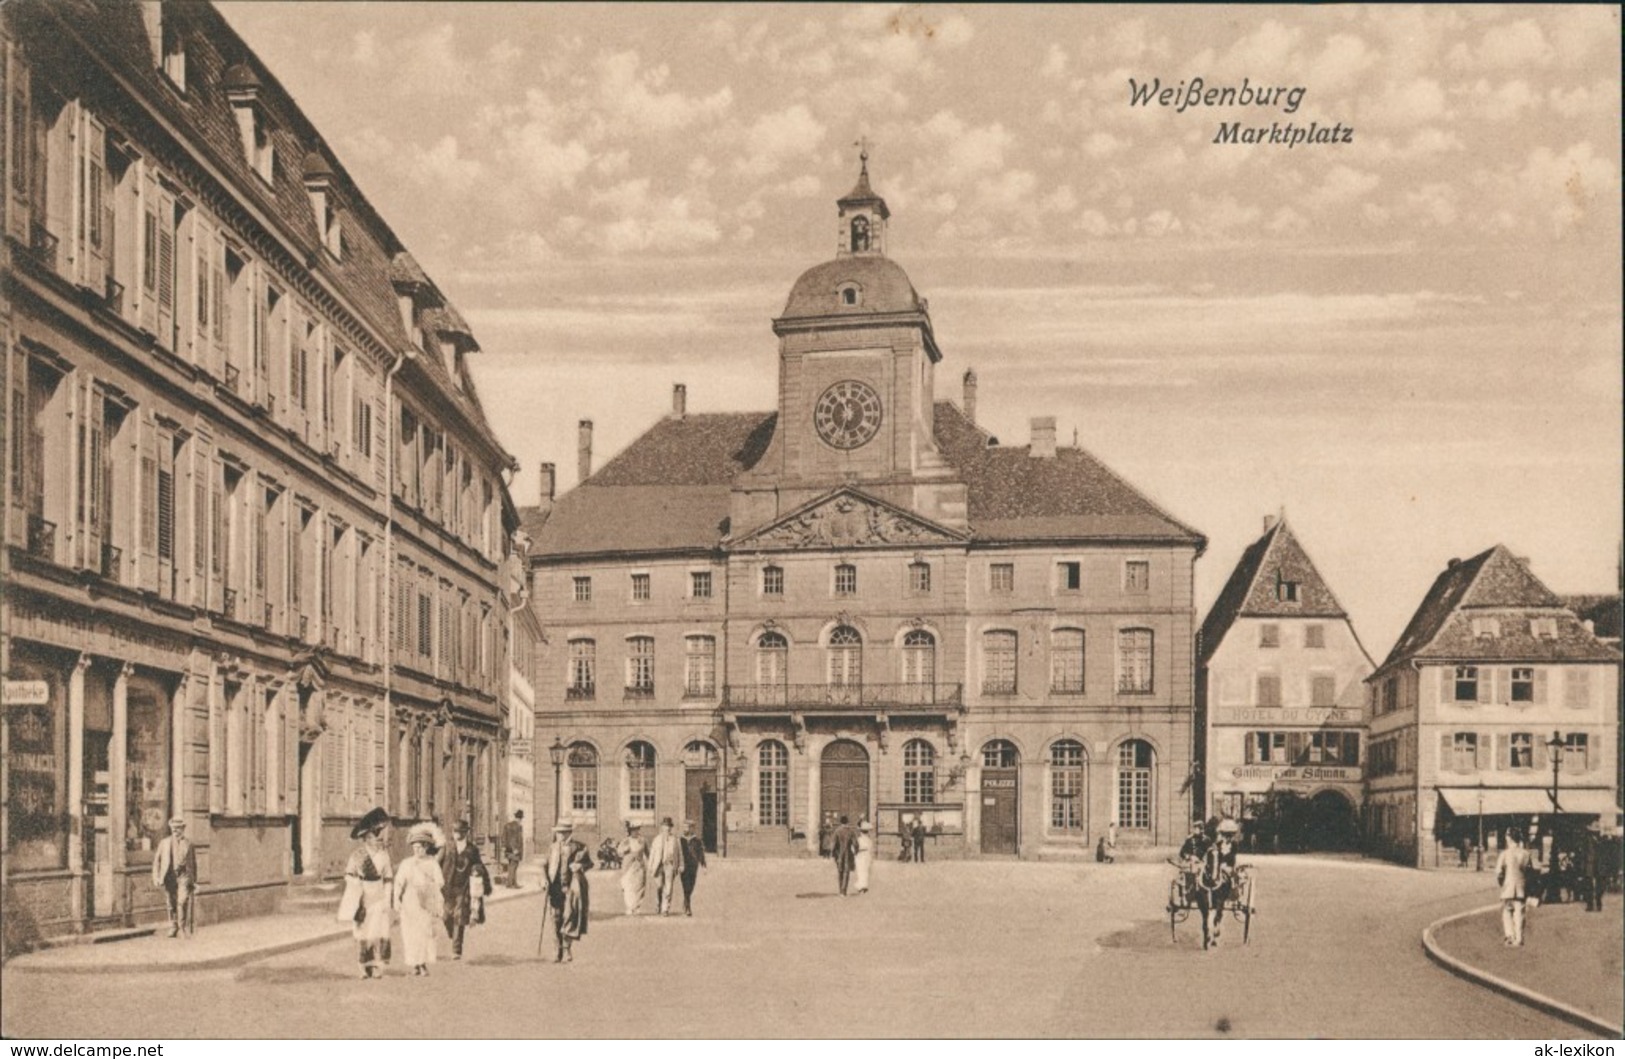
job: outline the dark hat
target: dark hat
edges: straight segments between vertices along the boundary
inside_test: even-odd
[[[674,826],[672,817],[667,816],[662,819],[661,825],[668,827]]]
[[[362,817],[352,830],[351,839],[359,839],[372,832],[385,826],[389,823],[389,815],[383,807],[375,807]]]
[[[470,825],[468,821],[464,820],[460,820],[455,823],[453,830],[456,835],[466,835],[470,829]]]
[[[515,819],[524,819],[524,811],[521,809],[515,811]]]

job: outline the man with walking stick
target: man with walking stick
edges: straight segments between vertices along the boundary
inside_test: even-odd
[[[539,956],[548,933],[548,922],[551,917],[555,946],[555,962],[570,962],[572,958],[572,943],[587,932],[589,909],[589,888],[586,874],[593,866],[584,844],[571,839],[572,827],[568,822],[561,822],[553,828],[553,839],[544,862],[544,885],[547,895],[538,947]]]

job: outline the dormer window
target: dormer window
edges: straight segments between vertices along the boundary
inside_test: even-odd
[[[1278,575],[1276,589],[1277,600],[1280,602],[1293,603],[1299,602],[1299,586],[1298,582],[1286,579]]]
[[[1474,637],[1481,639],[1493,639],[1499,635],[1499,620],[1492,618],[1474,618],[1471,623]]]
[[[1530,620],[1530,631],[1534,637],[1544,639],[1555,639],[1557,635],[1557,622],[1555,618],[1538,618]]]
[[[311,205],[318,234],[324,248],[336,259],[341,259],[343,242],[339,211],[332,193],[333,173],[325,158],[314,150],[306,156],[303,166],[303,179]]]
[[[838,287],[838,301],[841,306],[856,306],[862,304],[862,289],[857,283],[844,283]]]
[[[171,84],[183,93],[187,91],[186,58],[185,42],[173,20],[164,19],[161,28],[161,69]]]
[[[255,173],[267,183],[272,183],[274,176],[274,146],[271,141],[269,124],[260,98],[261,84],[255,72],[239,62],[228,69],[223,76],[223,85],[237,122],[245,158]]]

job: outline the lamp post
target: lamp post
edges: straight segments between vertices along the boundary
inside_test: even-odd
[[[1558,829],[1558,816],[1560,812],[1559,797],[1559,774],[1564,745],[1560,731],[1554,730],[1551,737],[1545,744],[1548,750],[1552,768],[1552,792],[1553,814],[1552,833],[1555,840]]]
[[[567,749],[560,739],[556,736],[554,741],[549,748],[549,756],[555,773],[554,826],[558,824],[561,818],[561,772]]]
[[[1478,803],[1477,826],[1478,832],[1476,850],[1476,871],[1481,873],[1484,868],[1484,783],[1482,777],[1478,782]]]

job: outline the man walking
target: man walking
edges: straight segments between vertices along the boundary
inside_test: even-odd
[[[671,902],[684,867],[684,852],[682,844],[673,832],[673,820],[669,817],[662,819],[660,832],[651,844],[649,858],[656,882],[657,894],[657,907],[661,916],[669,916]]]
[[[1526,911],[1526,902],[1529,879],[1534,869],[1534,863],[1529,850],[1524,847],[1522,830],[1515,827],[1508,829],[1506,846],[1499,855],[1496,867],[1496,876],[1503,905],[1502,914],[1504,944],[1508,946],[1522,946]]]
[[[706,867],[704,843],[700,837],[694,833],[694,821],[687,820],[681,840],[682,866],[681,877],[685,916],[691,916],[691,897],[697,880],[698,872]]]
[[[572,825],[561,821],[553,830],[553,840],[545,859],[543,885],[547,895],[548,905],[544,915],[551,915],[556,946],[555,962],[569,962],[573,959],[572,944],[587,932],[591,898],[586,875],[593,865],[584,845],[572,838]]]
[[[479,850],[469,839],[469,825],[467,821],[458,821],[454,827],[454,838],[441,853],[441,865],[444,882],[443,891],[444,925],[453,945],[453,960],[461,960],[466,929],[471,923],[483,923],[483,899],[492,893],[492,882]],[[475,875],[481,879],[482,890],[477,911],[472,883]]]
[[[183,926],[190,937],[194,932],[194,898],[198,873],[195,848],[185,835],[186,821],[177,815],[169,821],[170,835],[160,840],[152,864],[152,880],[155,887],[164,889],[170,926],[168,937],[175,938]]]
[[[843,896],[847,894],[850,876],[855,866],[856,857],[857,837],[846,815],[841,815],[837,826],[831,837],[831,857],[834,861],[837,870],[839,893]]]
[[[913,862],[925,862],[925,843],[926,831],[920,814],[916,813],[910,827],[909,833]]]
[[[520,809],[515,811],[513,820],[504,825],[501,836],[502,848],[502,857],[505,868],[504,884],[506,888],[518,888],[517,876],[524,852],[524,834],[523,825],[524,811]]]

